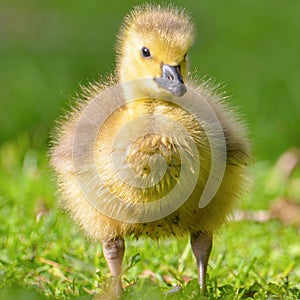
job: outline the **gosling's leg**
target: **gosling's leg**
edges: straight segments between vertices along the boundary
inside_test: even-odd
[[[117,296],[120,296],[123,290],[121,279],[122,265],[123,255],[124,257],[125,246],[124,239],[122,238],[116,238],[116,239],[103,242],[103,250],[104,256],[107,262],[111,275],[115,277],[115,291]]]
[[[212,233],[202,232],[197,232],[199,233],[195,233],[191,234],[191,244],[192,250],[197,262],[198,272],[198,278],[200,289],[201,294],[204,295],[206,291],[206,277],[208,262],[212,246]]]

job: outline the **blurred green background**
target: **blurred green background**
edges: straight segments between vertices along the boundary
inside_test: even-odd
[[[17,137],[28,133],[30,137],[30,146],[39,149],[45,149],[48,143],[49,129],[54,126],[54,121],[68,105],[73,97],[79,90],[79,84],[86,84],[113,70],[115,56],[114,49],[115,37],[124,16],[133,6],[142,2],[133,0],[121,2],[114,0],[105,3],[101,1],[42,1],[32,0],[22,1],[2,0],[0,8],[0,144],[4,143]],[[200,77],[206,76],[223,85],[231,97],[229,101],[241,111],[242,116],[249,125],[250,136],[253,142],[255,158],[259,160],[274,160],[287,149],[300,144],[299,114],[300,110],[300,44],[299,40],[300,26],[300,1],[292,0],[284,2],[279,0],[251,1],[236,0],[230,1],[190,1],[172,1],[177,5],[185,7],[191,12],[197,28],[197,42],[190,52],[191,66],[197,68]]]

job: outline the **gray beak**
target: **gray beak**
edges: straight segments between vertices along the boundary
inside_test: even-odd
[[[172,93],[175,96],[179,96],[179,97],[183,96],[186,92],[187,90],[185,85],[184,84],[181,73],[180,72],[180,66],[173,66],[165,64],[162,67],[162,75],[160,78],[156,78],[154,79],[160,87],[161,87]]]

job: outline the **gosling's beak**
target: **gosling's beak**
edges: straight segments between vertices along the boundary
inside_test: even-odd
[[[186,92],[187,90],[185,85],[184,84],[181,73],[180,72],[180,66],[173,66],[165,64],[162,67],[162,76],[154,79],[160,87],[161,87],[172,93],[175,96],[179,96],[179,97],[183,96]]]

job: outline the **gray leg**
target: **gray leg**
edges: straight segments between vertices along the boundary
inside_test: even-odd
[[[206,277],[208,262],[212,246],[212,233],[203,232],[199,232],[197,233],[191,234],[191,244],[192,250],[197,262],[198,272],[198,278],[200,289],[201,295],[205,294],[206,290]]]
[[[112,276],[114,276],[116,280],[115,285],[115,291],[117,296],[120,296],[123,290],[122,285],[121,278],[122,266],[122,262],[124,254],[125,246],[124,239],[122,238],[116,238],[116,239],[108,241],[104,241],[103,244],[103,252]]]

